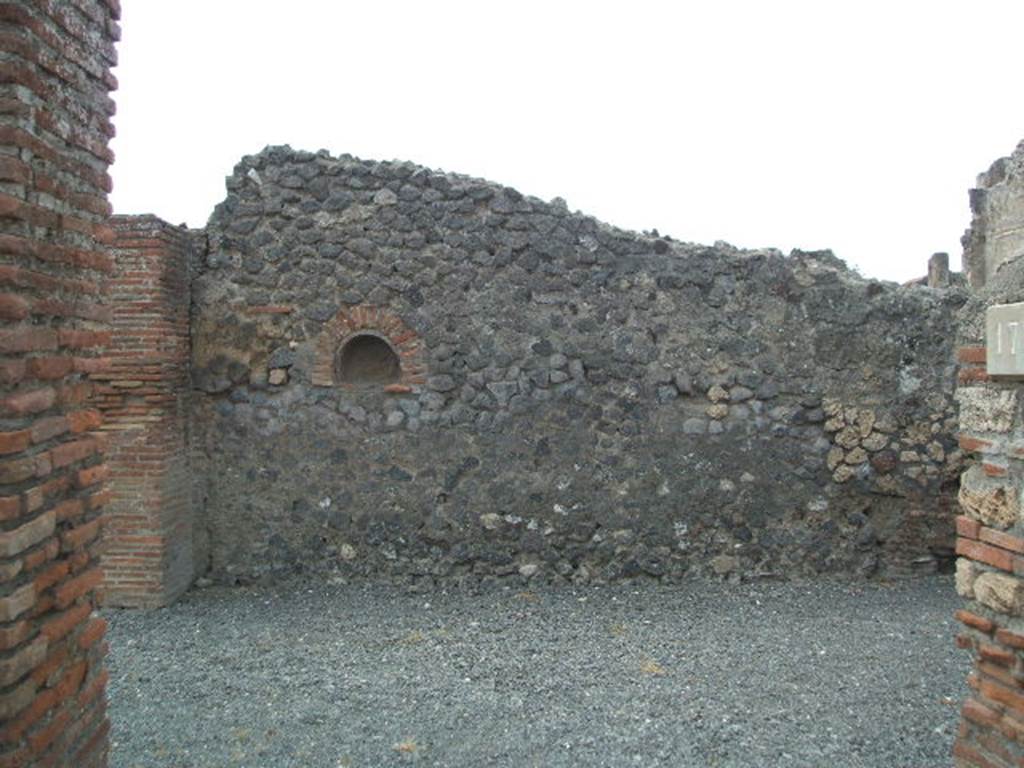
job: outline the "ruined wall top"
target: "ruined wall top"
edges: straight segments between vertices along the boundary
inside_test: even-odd
[[[1001,265],[1024,254],[1024,141],[1021,141],[1010,156],[997,159],[987,171],[978,176],[976,188],[970,191],[970,203],[973,216],[971,225],[963,237],[963,268],[971,288],[981,288],[993,278]]]
[[[674,579],[684,573],[746,574],[929,569],[949,550],[951,483],[960,471],[953,425],[953,312],[965,298],[961,288],[904,287],[859,276],[829,252],[795,253],[682,243],[651,233],[627,232],[497,184],[399,162],[375,162],[274,147],[242,160],[227,181],[228,195],[211,216],[192,288],[193,443],[197,509],[204,510],[215,578],[249,578],[301,568],[428,579],[515,575],[582,580],[640,574]]]

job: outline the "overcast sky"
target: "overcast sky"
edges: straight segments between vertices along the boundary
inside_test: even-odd
[[[272,143],[378,159],[408,159],[426,166],[488,178],[544,199],[563,196],[570,206],[627,229],[656,229],[681,240],[710,243],[720,239],[744,247],[829,248],[867,275],[903,281],[923,274],[930,253],[945,250],[959,270],[961,234],[970,221],[967,194],[977,175],[1024,138],[1024,78],[1020,50],[1024,3],[1019,0],[910,1],[836,0],[541,2],[329,0],[123,0],[113,204],[117,213],[155,213],[171,222],[200,227],[225,193],[223,181],[239,158]]]

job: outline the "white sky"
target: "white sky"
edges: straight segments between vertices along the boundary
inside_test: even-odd
[[[1020,50],[1024,3],[1019,0],[821,0],[565,1],[207,0],[123,0],[113,204],[117,213],[156,213],[170,222],[201,226],[224,193],[224,180],[239,158],[272,143],[378,159],[400,159],[500,182],[541,198],[564,197],[571,207],[627,229],[657,229],[678,239],[707,243],[722,239],[743,247],[830,248],[866,275],[902,280],[922,275],[931,252],[946,250],[955,269],[961,264],[959,238],[969,221],[967,192],[978,174],[1024,139],[1024,75]]]

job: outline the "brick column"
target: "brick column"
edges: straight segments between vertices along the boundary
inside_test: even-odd
[[[955,764],[961,768],[1009,768],[1024,764],[1024,579],[1024,529],[1021,522],[1021,489],[1024,485],[1024,444],[1019,441],[1021,383],[1013,382],[995,383],[985,370],[986,348],[974,345],[959,349],[960,446],[976,455],[978,462],[963,475],[960,494],[961,515],[957,520],[957,591],[970,603],[956,614],[965,627],[957,639],[958,646],[972,651],[976,667],[968,680],[972,692],[963,705],[960,731],[954,748]]]
[[[104,500],[104,439],[95,432],[101,418],[91,403],[92,389],[86,375],[103,370],[102,347],[109,338],[100,285],[113,264],[105,248],[112,240],[106,196],[110,188],[108,138],[113,135],[110,67],[114,64],[119,12],[116,0],[30,0],[0,5],[0,193],[0,766],[72,766],[90,768],[106,765],[108,724],[105,713],[104,622],[94,614],[101,575],[98,546]]]
[[[106,512],[109,521],[104,559],[106,575],[104,602],[119,606],[150,607],[169,604],[189,586],[193,577],[192,518],[186,436],[189,348],[188,232],[150,216],[116,216],[111,221],[117,236],[114,248],[117,266],[106,287],[113,312],[114,336],[109,350],[110,370],[96,374],[99,406],[105,417],[103,429],[109,438],[110,489],[113,496]]]

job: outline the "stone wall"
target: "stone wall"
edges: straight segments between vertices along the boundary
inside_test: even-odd
[[[984,173],[979,175],[976,188],[971,190],[970,200],[973,217],[971,226],[963,238],[963,267],[972,288],[980,288],[993,279],[1001,265],[1024,254],[1024,140],[1010,156],[999,159]]]
[[[108,312],[102,303],[101,283],[113,264],[106,249],[113,235],[107,224],[112,103],[107,94],[116,84],[109,70],[115,60],[114,41],[118,36],[116,0],[42,0],[0,4],[0,34],[4,58],[0,73],[0,487],[0,766],[72,766],[90,768],[106,764],[108,726],[105,713],[104,622],[94,614],[99,583],[98,540],[107,493],[102,490],[104,440],[94,432],[100,421],[86,376],[103,369],[100,347],[108,340]]]
[[[115,270],[105,284],[113,316],[114,335],[108,353],[112,365],[94,376],[108,442],[112,499],[106,510],[108,544],[102,557],[105,573],[104,602],[111,605],[152,606],[168,604],[189,586],[194,576],[191,488],[185,427],[189,378],[189,255],[191,244],[189,233],[150,216],[116,217],[111,221],[117,236],[114,246]]]
[[[960,492],[961,515],[957,521],[957,590],[969,603],[956,615],[965,625],[957,644],[971,651],[976,666],[968,681],[972,690],[963,707],[961,730],[954,750],[958,767],[1007,768],[1024,762],[1024,580],[1024,527],[1021,514],[1021,499],[1024,486],[1024,417],[1021,410],[1024,391],[1020,379],[990,377],[986,369],[985,308],[991,305],[1024,301],[1024,261],[1009,263],[964,307],[959,354],[962,366],[957,397],[960,402],[961,446],[974,453],[976,460],[964,475]]]
[[[212,575],[243,580],[306,569],[430,580],[497,575],[585,581],[642,575],[675,579],[685,573],[746,576],[930,571],[952,555],[955,494],[963,455],[955,443],[953,314],[965,298],[960,289],[907,288],[860,278],[827,252],[792,254],[684,244],[659,235],[624,232],[501,186],[413,166],[270,148],[239,163],[207,228],[208,250],[197,260],[192,309],[193,443],[196,505],[209,537]]]

